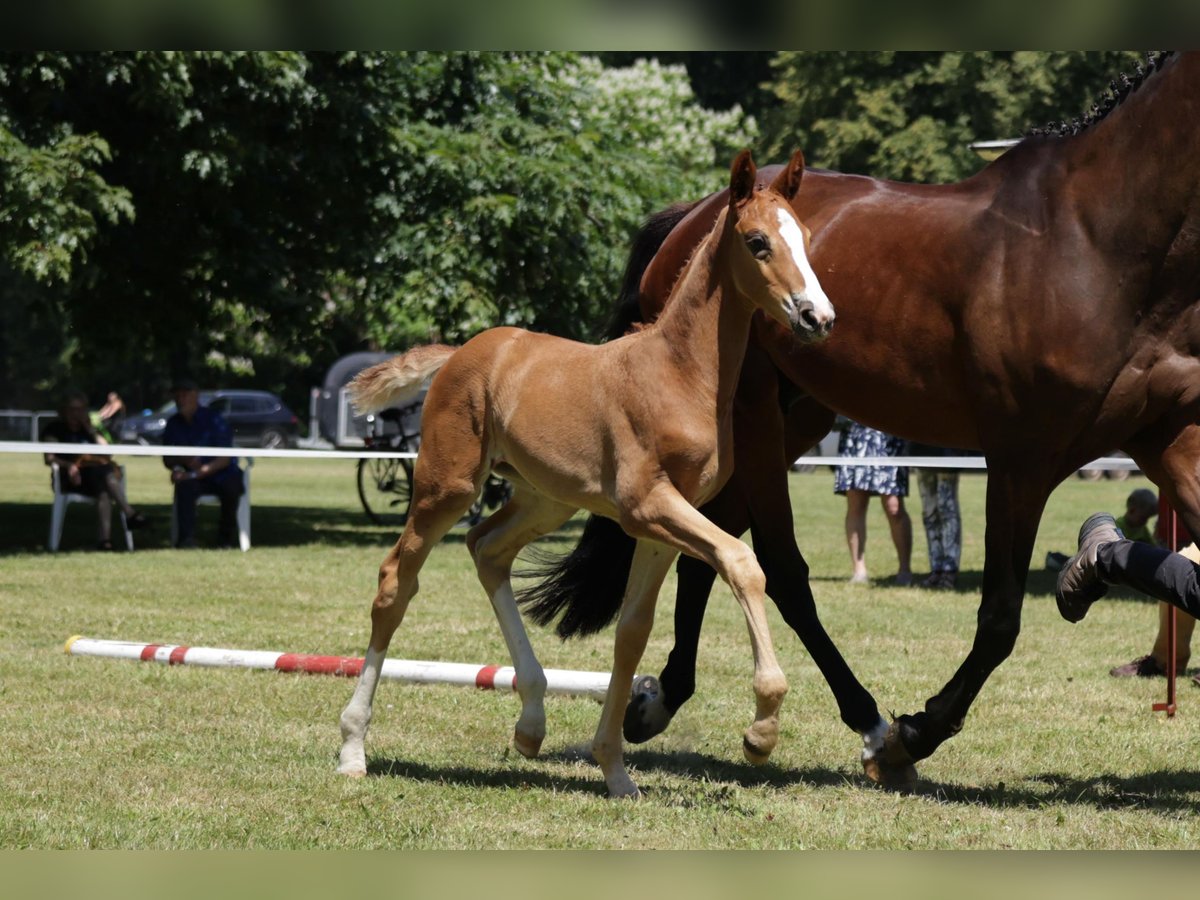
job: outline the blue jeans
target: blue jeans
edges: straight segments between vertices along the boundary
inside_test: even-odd
[[[234,469],[233,473],[219,479],[213,477],[182,480],[175,485],[174,502],[178,527],[177,546],[188,546],[195,542],[196,501],[203,495],[214,495],[220,499],[220,519],[218,531],[218,543],[222,546],[235,546],[239,542],[236,517],[239,500],[244,490],[241,469]]]

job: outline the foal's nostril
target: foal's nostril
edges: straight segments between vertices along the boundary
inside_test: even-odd
[[[798,315],[801,322],[806,329],[812,331],[821,331],[822,325],[816,314],[815,308],[811,301],[805,300],[798,305]]]

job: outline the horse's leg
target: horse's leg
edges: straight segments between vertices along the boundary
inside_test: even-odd
[[[676,712],[694,695],[698,645],[707,604],[717,573],[713,568],[699,559],[685,555],[680,557],[677,566],[677,589],[674,616],[674,644],[658,679],[651,675],[642,676],[634,686],[624,720],[624,735],[630,742],[641,743],[665,731]],[[746,503],[736,482],[738,475],[736,470],[729,483],[702,511],[708,519],[728,534],[740,536],[749,526]]]
[[[662,543],[702,560],[714,569],[730,587],[743,611],[750,635],[755,664],[754,687],[756,698],[756,720],[745,732],[743,746],[748,761],[757,764],[765,763],[778,741],[778,712],[788,685],[776,659],[764,610],[765,576],[749,546],[718,528],[674,490],[660,487],[649,494],[636,509],[630,511],[621,522],[628,534]]]
[[[785,474],[790,463],[818,443],[830,430],[835,414],[782,378],[773,362],[754,342],[747,349],[734,410],[735,457],[739,463],[724,488],[701,510],[705,517],[730,536],[741,537],[751,526],[748,491],[762,497],[782,486],[784,517],[773,519],[772,532],[788,535],[793,554],[768,559],[755,541],[755,551],[765,569],[770,563],[780,576],[775,586],[781,593],[767,592],[782,610],[787,603],[786,586],[798,576],[808,592],[807,567],[794,541]],[[624,736],[632,742],[643,742],[666,730],[675,713],[694,695],[697,653],[702,623],[716,574],[710,565],[684,554],[677,565],[677,595],[674,618],[674,644],[659,678],[644,675],[635,686],[625,718]],[[783,477],[765,488],[754,484],[761,465],[771,467],[767,477]],[[803,573],[788,565],[798,558]]]
[[[432,549],[470,507],[477,494],[476,478],[464,473],[461,477],[437,479],[435,489],[423,488],[430,480],[418,480],[406,527],[398,542],[389,553],[380,568],[378,590],[373,602],[371,635],[362,670],[351,698],[341,715],[340,722],[343,743],[340,753],[338,772],[353,776],[365,776],[366,766],[364,742],[372,711],[372,704],[383,664],[392,636],[401,623],[409,603],[418,590],[418,574]]]
[[[621,738],[621,719],[627,703],[628,690],[644,651],[652,625],[658,592],[677,554],[676,550],[650,540],[639,540],[636,546],[615,637],[613,666],[608,689],[593,743],[593,754],[602,771],[610,796],[637,798],[640,792],[625,768]]]
[[[494,514],[471,530],[467,538],[467,545],[475,562],[479,578],[490,599],[516,672],[516,687],[522,702],[522,710],[514,731],[514,745],[522,755],[530,758],[537,755],[545,735],[544,697],[547,683],[544,672],[533,651],[516,604],[511,583],[512,564],[520,550],[535,539],[559,527],[575,512],[575,508],[564,505],[518,486],[512,498]]]
[[[1155,432],[1145,435],[1125,448],[1143,471],[1164,493],[1173,510],[1182,518],[1188,530],[1194,537],[1200,534],[1200,427],[1190,424],[1180,427],[1167,429],[1165,435]]]
[[[883,750],[887,764],[903,766],[931,755],[943,741],[959,732],[969,708],[992,671],[1011,653],[1018,635],[1025,584],[1037,528],[1054,480],[1048,474],[1025,467],[1004,465],[989,458],[986,510],[985,561],[982,594],[973,646],[962,664],[942,690],[927,701],[923,712],[901,716],[890,728]]]
[[[873,781],[907,789],[915,784],[916,772],[911,765],[893,766],[880,753],[888,728],[871,693],[860,683],[819,620],[809,578],[809,568],[795,540],[786,471],[777,466],[744,466],[746,498],[751,507],[751,532],[756,555],[765,572],[767,593],[776,604],[784,620],[796,633],[833,692],[842,721],[863,739],[862,763],[867,774]]]

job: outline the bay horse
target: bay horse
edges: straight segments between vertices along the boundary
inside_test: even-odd
[[[771,596],[830,684],[844,723],[864,736],[863,766],[869,778],[903,790],[916,784],[914,765],[961,729],[968,711],[992,671],[1011,653],[1019,632],[1025,585],[1038,524],[1052,489],[1083,464],[1118,447],[1126,451],[1161,490],[1194,534],[1200,521],[1200,53],[1153,56],[1135,80],[1125,79],[1085,121],[1034,132],[980,172],[956,185],[917,185],[810,169],[791,205],[812,230],[812,263],[839,312],[836,338],[801,351],[785,330],[757,321],[739,387],[735,435],[736,471],[722,493],[702,511],[731,535],[750,530]],[[804,559],[796,545],[785,474],[789,463],[828,431],[835,413],[916,441],[984,451],[988,469],[984,576],[975,637],[966,659],[924,709],[884,725],[874,699],[855,677],[818,620]],[[602,627],[612,616],[612,559],[629,551],[605,523],[591,520],[578,545],[524,601],[543,624],[566,610],[558,631],[564,636]],[[680,559],[676,613],[676,644],[660,677],[636,685],[625,720],[625,737],[638,742],[661,732],[694,690],[696,649],[712,576],[701,564]],[[680,267],[725,200],[718,194],[656,215],[634,245],[615,331],[637,317],[652,321]]]
[[[418,572],[433,547],[470,507],[491,470],[513,482],[513,499],[467,534],[467,545],[500,624],[514,667],[522,708],[513,743],[528,758],[536,755],[545,736],[545,678],[521,621],[510,582],[513,559],[526,544],[561,525],[580,508],[613,519],[635,543],[617,632],[611,680],[592,748],[612,797],[637,797],[639,790],[624,767],[620,727],[631,683],[647,641],[660,585],[679,552],[696,556],[721,574],[741,604],[751,636],[757,713],[742,742],[750,761],[764,762],[778,740],[778,711],[788,685],[774,654],[763,607],[765,579],[749,546],[712,525],[695,508],[715,496],[732,470],[731,406],[756,309],[805,343],[826,337],[835,314],[806,258],[807,232],[790,205],[805,171],[799,151],[767,188],[756,188],[756,168],[747,150],[732,163],[726,199],[674,287],[655,326],[598,347],[513,328],[490,328],[460,347],[422,347],[362,372],[351,387],[357,406],[363,412],[382,408],[436,371],[425,402],[410,514],[404,532],[381,566],[368,650],[357,685],[341,716],[340,773],[366,774],[364,741],[383,658],[418,586]]]

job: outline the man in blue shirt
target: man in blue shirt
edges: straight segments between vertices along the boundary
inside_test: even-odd
[[[238,538],[236,516],[239,499],[244,490],[242,474],[235,457],[192,456],[188,457],[163,457],[164,466],[172,470],[171,480],[174,485],[174,501],[178,527],[177,546],[181,548],[195,548],[195,508],[197,499],[202,495],[209,494],[219,497],[221,507],[218,543],[221,548],[236,548]],[[220,413],[200,405],[196,382],[186,379],[177,379],[171,389],[178,411],[167,420],[163,441],[164,445],[207,447],[233,447],[232,430]]]

